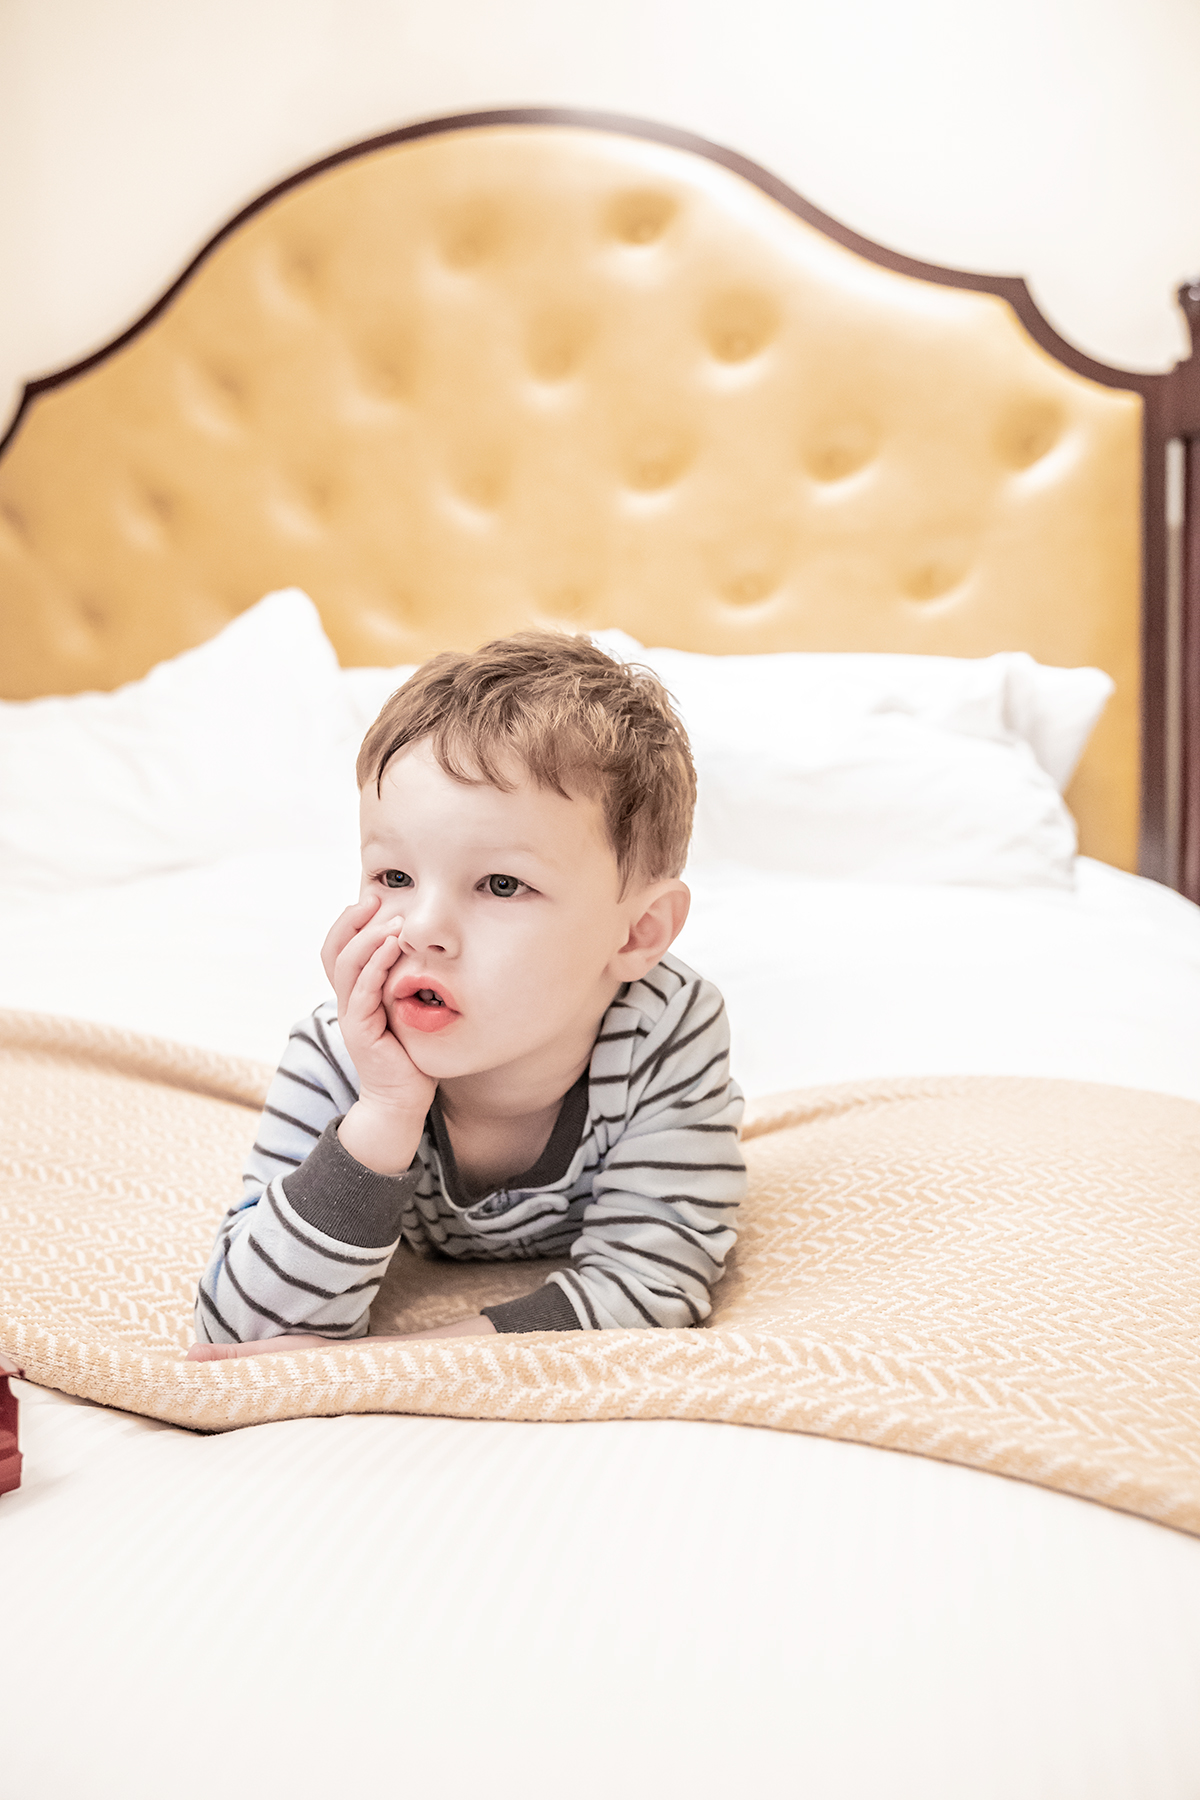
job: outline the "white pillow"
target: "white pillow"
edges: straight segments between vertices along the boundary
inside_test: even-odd
[[[823,878],[997,886],[1072,885],[1076,837],[1073,822],[1054,784],[1023,743],[999,744],[894,714],[848,724],[840,731],[799,733],[788,755],[740,747],[719,752],[705,744],[697,755],[699,794],[690,858],[692,866],[728,861]]]
[[[1071,885],[1076,842],[1074,824],[1060,797],[1113,684],[1100,670],[1047,670],[1019,652],[980,659],[790,653],[777,655],[713,657],[667,649],[644,650],[623,633],[596,634],[609,652],[651,667],[675,697],[692,741],[700,781],[691,858],[693,865],[727,860],[830,878],[999,885]]]
[[[208,642],[155,667],[146,677],[112,692],[0,703],[0,862],[7,887],[37,891],[113,883],[195,865],[264,844],[285,843],[324,830],[341,804],[353,805],[353,783],[346,793],[346,768],[358,746],[337,663],[312,602],[296,589],[268,595]]]
[[[699,719],[712,705],[731,706],[747,713],[766,707],[782,731],[786,720],[815,712],[836,721],[899,712],[962,735],[979,736],[1005,743],[1023,739],[1060,790],[1066,789],[1115,683],[1100,669],[1045,667],[1021,651],[974,659],[877,653],[785,653],[739,656],[709,656],[667,648],[646,649],[625,632],[610,631],[591,634],[613,655],[648,665],[678,698],[681,707]]]
[[[1006,718],[1011,729],[1031,747],[1040,765],[1051,775],[1060,791],[1065,791],[1074,774],[1089,739],[1116,685],[1102,670],[1088,667],[1064,668],[1041,665],[1025,653],[1010,653],[986,660],[1006,663]]]

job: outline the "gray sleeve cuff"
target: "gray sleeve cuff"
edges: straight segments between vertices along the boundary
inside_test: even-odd
[[[319,1141],[301,1165],[282,1180],[283,1191],[295,1212],[309,1224],[342,1244],[365,1249],[387,1248],[398,1240],[403,1207],[419,1181],[420,1167],[417,1161],[401,1176],[381,1175],[364,1167],[346,1151],[337,1135],[340,1117],[327,1123]]]
[[[531,1293],[511,1301],[480,1309],[483,1316],[490,1318],[498,1333],[577,1330],[582,1328],[570,1302],[560,1286],[552,1281]]]

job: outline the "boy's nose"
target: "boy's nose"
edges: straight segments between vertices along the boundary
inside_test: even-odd
[[[400,940],[402,950],[420,954],[434,953],[451,955],[457,953],[457,933],[449,908],[438,904],[436,897],[428,896],[406,909],[403,930]]]

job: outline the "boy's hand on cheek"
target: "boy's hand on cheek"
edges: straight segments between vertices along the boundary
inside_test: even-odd
[[[323,964],[336,993],[340,1031],[360,1079],[360,1097],[344,1117],[337,1133],[344,1147],[358,1162],[380,1174],[403,1174],[415,1154],[437,1083],[417,1069],[390,1027],[383,1002],[383,988],[401,953],[399,939],[404,919],[393,914],[381,919],[382,907],[372,899],[347,909],[331,930],[322,953]]]

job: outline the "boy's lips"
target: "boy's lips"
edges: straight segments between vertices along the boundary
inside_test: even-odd
[[[450,992],[440,983],[418,975],[405,978],[394,991],[393,999],[403,1023],[423,1032],[437,1032],[452,1024],[460,1015]]]

